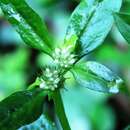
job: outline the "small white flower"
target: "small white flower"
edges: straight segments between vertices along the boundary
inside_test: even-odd
[[[69,62],[70,65],[74,64],[74,63],[76,60],[75,59],[71,59]]]
[[[45,81],[42,81],[41,85],[40,83],[40,88],[45,88],[46,86]]]
[[[41,81],[40,88],[48,90],[52,90],[52,91],[56,89],[57,87],[58,89],[58,85],[60,81],[59,74],[58,70],[47,68],[46,68],[43,74],[43,78],[41,78]]]
[[[53,81],[54,81],[54,78],[52,77],[48,80]]]
[[[70,58],[74,58],[75,56],[76,55],[72,54],[71,53]]]
[[[59,71],[62,70],[60,69],[64,70],[71,67],[75,62],[76,60],[75,56],[76,57],[73,53],[72,55],[70,48],[71,50],[72,46],[69,46],[65,48],[56,48],[54,53],[53,56],[55,65],[58,66],[58,69],[54,70],[56,69],[46,68],[43,74],[43,78],[40,85],[40,88],[51,90],[53,91],[54,90],[59,87],[58,86],[58,85],[60,81]]]
[[[48,73],[50,73],[50,69],[48,68],[47,67],[45,71]]]
[[[56,79],[55,79],[54,83],[56,84],[61,80],[58,78]]]
[[[58,48],[56,48],[55,53],[56,55],[60,55],[61,50]]]
[[[68,68],[68,65],[65,65],[65,68]]]
[[[58,88],[58,85],[54,85],[55,88]]]
[[[58,74],[58,71],[56,70],[52,73],[54,74]]]
[[[60,62],[58,61],[60,60],[56,59],[53,61],[57,64]]]
[[[70,65],[73,65],[76,60],[75,57],[77,57],[73,54],[71,54],[70,48],[71,50],[72,46],[68,46],[67,48],[57,48],[55,49],[55,53],[53,55],[54,59],[54,63],[59,66],[63,68],[68,68],[72,66]]]

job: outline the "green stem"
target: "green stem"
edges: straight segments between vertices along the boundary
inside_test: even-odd
[[[60,90],[58,90],[54,92],[53,98],[55,106],[56,112],[58,116],[62,126],[63,130],[71,130],[71,128],[70,128],[68,120],[66,116],[63,103],[62,98],[60,92]]]
[[[35,82],[30,85],[29,86],[27,89],[28,90],[34,89],[37,85]]]
[[[30,85],[29,86],[27,89],[28,90],[34,89],[35,87],[40,85],[41,81],[40,82],[40,78],[36,78],[35,82]]]

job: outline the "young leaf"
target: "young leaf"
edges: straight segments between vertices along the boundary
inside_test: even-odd
[[[100,0],[100,2],[97,1],[99,0],[83,0],[80,4],[75,10],[72,15],[68,26],[66,35],[65,39],[65,43],[71,39],[72,37],[77,36],[77,40],[76,51],[77,53],[83,55],[88,53],[93,50],[97,47],[102,43],[109,32],[112,26],[114,19],[113,21],[113,17],[112,12],[118,12],[121,6],[122,2],[122,0]]]
[[[26,0],[0,0],[0,6],[5,15],[10,23],[14,26],[15,30],[19,33],[21,37],[24,41],[26,43],[34,48],[38,49],[47,53],[51,53],[52,46],[52,42],[47,29],[44,22],[40,19],[40,18],[28,5],[25,1]]]
[[[122,35],[126,40],[129,44],[130,42],[130,25],[128,24],[127,23],[124,19],[121,18],[127,18],[125,17],[129,18],[130,16],[130,15],[121,13],[114,13],[114,17],[115,23],[118,29]]]
[[[120,78],[110,70],[103,65],[100,64],[92,61],[87,62],[82,64],[76,65],[75,66],[72,72],[73,72],[74,76],[76,80],[80,85],[96,91],[111,93],[117,93],[119,92],[119,88],[122,83],[123,82],[121,78]]]
[[[28,124],[36,120],[42,113],[43,106],[43,102],[45,98],[46,94],[46,92],[39,90],[41,89],[37,89],[35,90],[25,91],[17,92],[8,97],[2,101],[0,103],[0,129],[5,130],[9,129],[14,130],[15,130],[20,127],[24,125]]]

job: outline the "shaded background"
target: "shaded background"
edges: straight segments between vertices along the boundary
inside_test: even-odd
[[[126,85],[123,87],[127,87],[128,95],[122,94],[112,95],[104,94],[83,88],[81,86],[77,86],[73,81],[68,81],[69,83],[68,89],[63,95],[65,107],[71,126],[73,130],[123,130],[126,126],[130,124],[130,102],[129,98],[130,94],[130,47],[122,37],[117,30],[115,26],[113,26],[112,30],[104,42],[103,45],[98,48],[85,59],[89,61],[89,59],[97,61],[107,66],[124,79]],[[24,90],[30,83],[34,82],[35,78],[40,74],[43,66],[48,64],[50,61],[46,55],[42,53],[40,53],[36,50],[32,49],[25,45],[19,36],[14,30],[3,16],[3,15],[0,9],[0,100],[6,97],[12,93],[19,90]],[[78,4],[80,0],[27,0],[31,7],[45,20],[48,27],[51,33],[53,34],[56,44],[59,44],[63,42],[63,40],[70,15],[74,9]],[[124,12],[130,13],[130,0],[125,0],[123,3],[123,7],[121,10]]]

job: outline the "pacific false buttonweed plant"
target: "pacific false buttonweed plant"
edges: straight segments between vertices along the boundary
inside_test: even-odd
[[[75,9],[70,18],[65,37],[63,44],[54,48],[55,43],[53,39],[49,33],[45,24],[35,12],[29,6],[24,0],[0,0],[0,6],[4,14],[8,20],[13,26],[20,35],[24,42],[30,46],[50,56],[53,60],[53,66],[49,64],[48,66],[43,69],[43,74],[37,78],[35,82],[29,86],[27,90],[15,93],[0,102],[0,129],[5,130],[9,129],[14,130],[19,128],[34,121],[42,114],[43,110],[43,105],[46,97],[49,97],[49,99],[54,101],[55,109],[61,123],[62,128],[65,130],[71,130],[65,112],[63,104],[60,90],[64,89],[64,85],[67,78],[64,76],[69,72],[71,72],[77,83],[81,86],[97,91],[108,93],[119,93],[119,88],[123,82],[123,80],[106,67],[94,61],[80,60],[101,45],[111,29],[114,19],[119,29],[124,33],[123,36],[127,37],[125,34],[127,30],[125,29],[126,25],[123,20],[119,17],[118,13],[120,9],[122,4],[122,0],[85,0],[81,1],[77,8]],[[122,27],[124,30],[126,31],[122,31]]]

